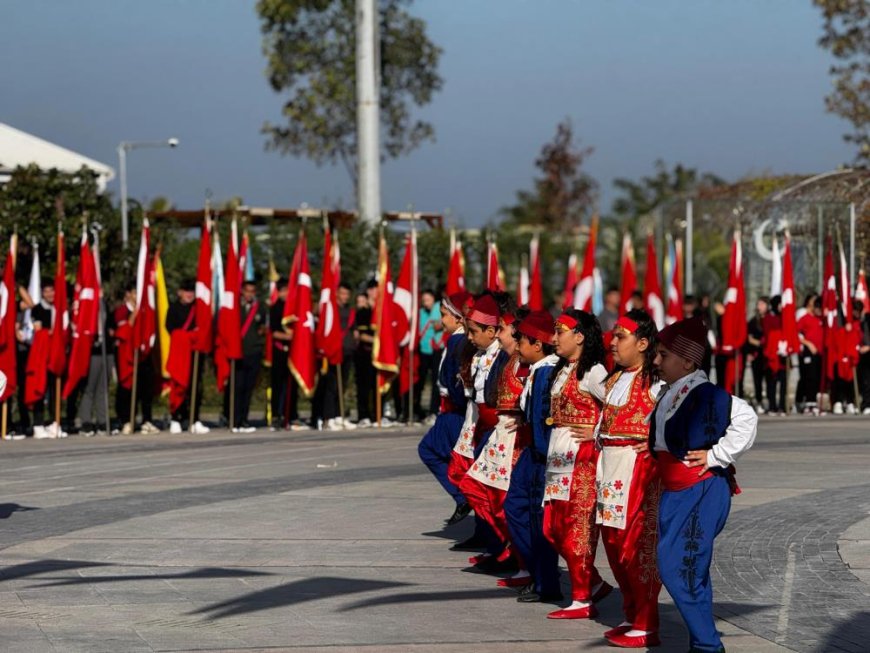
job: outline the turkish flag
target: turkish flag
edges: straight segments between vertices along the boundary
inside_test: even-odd
[[[498,251],[495,242],[489,242],[488,247],[487,278],[486,289],[493,291],[500,291],[504,289],[504,278],[499,266]]]
[[[590,226],[590,235],[586,247],[583,266],[574,294],[574,308],[591,313],[592,307],[594,290],[595,260],[595,252],[597,243],[598,219],[597,215],[592,217],[592,222]]]
[[[288,282],[287,292],[282,319],[282,324],[286,325],[298,319],[298,315],[296,312],[296,303],[295,298],[297,290],[299,275],[302,263],[302,254],[304,246],[307,257],[307,246],[305,243],[304,231],[300,231],[300,235],[295,248],[289,274],[287,278]]]
[[[790,243],[790,236],[786,234],[782,267],[782,288],[781,301],[782,335],[787,353],[790,354],[799,352],[800,348],[796,316],[796,301]]]
[[[464,261],[461,242],[456,239],[454,230],[451,231],[450,259],[445,294],[449,296],[460,291],[465,290],[464,267]]]
[[[234,219],[233,224],[233,235],[228,246],[225,270],[224,288],[217,289],[220,293],[220,302],[217,320],[217,332],[215,344],[215,362],[217,377],[217,389],[223,392],[230,375],[230,361],[242,359],[240,303],[240,275],[239,262],[236,256],[236,223]]]
[[[382,394],[388,391],[392,380],[399,370],[399,350],[393,325],[395,308],[393,300],[393,287],[391,279],[391,271],[386,241],[382,234],[379,245],[378,268],[378,296],[373,312],[374,339],[372,357],[373,366],[377,369],[377,389]]]
[[[626,232],[623,237],[622,254],[621,278],[620,313],[629,311],[631,307],[631,296],[637,289],[637,277],[635,263],[634,250],[630,235]]]
[[[59,232],[57,242],[57,266],[55,278],[55,316],[54,323],[51,333],[48,361],[48,369],[56,376],[62,376],[66,370],[67,360],[67,354],[66,350],[69,338],[69,321],[66,278],[66,272],[64,242],[63,232]]]
[[[278,300],[278,293],[277,284],[279,277],[273,261],[270,257],[269,262],[269,287],[267,304],[270,308],[274,306]],[[272,363],[272,357],[273,341],[271,323],[266,330],[264,358],[263,362],[266,367],[271,367]]]
[[[418,267],[416,240],[416,231],[407,235],[404,258],[394,292],[393,303],[394,307],[393,316],[394,337],[402,352],[400,367],[400,393],[406,393],[417,380],[419,369],[419,358],[417,350],[417,318],[419,314]],[[408,355],[412,357],[413,362],[409,363]]]
[[[531,275],[529,287],[529,307],[533,310],[543,310],[544,306],[541,273],[541,268],[539,252],[539,239],[537,235],[532,238],[530,245],[530,265]]]
[[[309,268],[306,238],[303,231],[297,246],[300,264],[295,284],[294,302],[295,306],[293,313],[297,318],[294,327],[294,333],[290,348],[288,363],[291,373],[297,381],[300,390],[306,397],[310,397],[314,391],[316,369],[314,351],[314,334],[315,328],[312,310],[312,286]]]
[[[529,276],[527,267],[521,265],[518,274],[516,297],[517,306],[526,306],[529,302]]]
[[[644,286],[644,304],[646,310],[652,318],[658,328],[661,329],[665,326],[664,319],[664,306],[659,279],[657,257],[654,242],[653,235],[649,234],[647,240],[647,249],[646,268]]]
[[[870,310],[870,306],[868,306],[868,286],[864,270],[862,268],[858,273],[858,277],[856,285],[854,297],[856,301],[861,301],[863,305],[862,316],[866,314]]]
[[[574,291],[578,281],[578,273],[579,273],[576,254],[571,254],[569,257],[563,294],[563,298],[562,309],[571,308],[574,302]]]
[[[726,364],[725,383],[725,389],[732,393],[736,393],[736,384],[739,377],[737,370],[739,362],[740,350],[743,346],[747,337],[747,326],[740,232],[736,231],[733,238],[729,268],[729,277],[727,290],[723,301],[724,311],[721,322],[721,352],[730,356]]]
[[[212,282],[213,278],[212,261],[211,229],[208,220],[202,228],[195,289],[194,314],[195,333],[192,344],[192,350],[196,352],[209,353],[212,349],[212,325],[213,315]]]
[[[156,283],[153,259],[149,258],[150,240],[150,227],[147,219],[144,219],[139,254],[137,264],[136,303],[133,318],[133,345],[140,351],[140,359],[149,355],[156,341],[157,326],[156,305]]]
[[[340,269],[336,261],[337,243],[333,244],[331,232],[327,227],[324,238],[324,251],[322,267],[321,286],[319,301],[319,317],[315,338],[315,346],[318,352],[330,365],[336,365],[343,362],[343,355],[342,344],[343,334],[339,316],[337,298],[338,280],[335,275],[336,270]]]
[[[836,363],[836,354],[838,337],[837,332],[839,328],[837,301],[837,283],[834,268],[832,245],[831,237],[828,237],[824,266],[822,301],[824,337],[825,350],[823,354],[825,362],[825,373],[827,379],[833,379]]]
[[[88,375],[91,353],[98,326],[99,299],[99,289],[95,261],[88,243],[86,231],[83,231],[75,289],[74,299],[75,315],[68,373],[62,393],[63,398],[68,398],[77,385]]]
[[[0,401],[4,401],[15,393],[18,381],[17,376],[17,363],[16,312],[17,306],[15,276],[15,269],[17,250],[17,238],[14,234],[10,240],[10,248],[5,263],[3,276],[0,285],[0,369],[6,377],[6,386],[0,397]]]
[[[666,315],[665,319],[667,325],[683,319],[683,297],[682,290],[683,286],[682,267],[682,241],[678,239],[669,247],[670,271],[668,285],[668,298]]]

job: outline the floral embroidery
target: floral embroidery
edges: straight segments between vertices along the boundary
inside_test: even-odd
[[[698,552],[700,549],[700,542],[704,535],[700,522],[699,510],[696,506],[690,515],[688,523],[682,534],[685,539],[684,546],[684,550],[685,554],[682,559],[683,566],[679,573],[686,583],[686,588],[690,595],[696,598],[696,591],[698,587],[697,581],[698,577],[697,562]]]

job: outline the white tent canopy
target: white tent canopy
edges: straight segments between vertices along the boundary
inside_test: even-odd
[[[0,122],[0,186],[8,181],[11,173],[16,167],[34,164],[45,170],[54,168],[69,173],[77,172],[82,166],[86,166],[95,172],[100,193],[105,191],[106,183],[115,177],[115,170],[109,166]]]

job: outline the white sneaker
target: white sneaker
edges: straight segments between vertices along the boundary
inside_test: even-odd
[[[343,430],[354,430],[358,427],[348,420],[340,418],[336,418],[337,423],[340,424]]]
[[[130,435],[134,432],[133,426],[130,422],[126,422],[123,426],[121,430],[121,434],[124,435]]]
[[[150,421],[147,421],[142,424],[140,431],[144,434],[155,434],[160,432],[160,429]]]
[[[381,428],[390,428],[397,425],[397,423],[393,421],[386,417],[382,417],[382,419],[380,425]]]
[[[206,426],[200,421],[196,421],[190,431],[195,434],[206,434],[210,432],[210,428]]]
[[[833,407],[833,413],[836,414],[840,415],[844,413],[844,408],[842,403],[840,402],[836,402]]]
[[[33,430],[35,435],[33,435],[34,439],[47,439],[55,437],[49,433],[44,426],[34,426]]]
[[[363,419],[358,421],[357,425],[355,425],[359,428],[369,428],[372,426],[372,422],[369,418],[365,418]]]
[[[868,407],[864,409],[863,408],[862,415],[870,415],[870,407]]]
[[[431,414],[423,421],[424,425],[429,426],[431,426],[435,424],[437,417],[435,414]]]
[[[13,432],[8,432],[2,439],[11,441],[16,440],[21,440],[25,438],[25,434],[20,434]]]
[[[345,429],[343,425],[338,418],[331,418],[326,421],[325,426],[327,430],[332,431],[341,431]]]
[[[849,403],[846,407],[846,413],[850,415],[856,415],[858,411],[853,403]]]
[[[756,408],[756,413],[759,415],[764,415],[766,412],[766,410],[760,405],[759,404]]]
[[[173,420],[170,423],[170,434],[182,434],[182,427],[180,422]]]
[[[252,433],[256,432],[257,428],[249,425],[245,426],[239,427],[239,432],[244,433]]]
[[[44,428],[51,438],[65,438],[68,434],[64,432],[58,423],[54,422]]]

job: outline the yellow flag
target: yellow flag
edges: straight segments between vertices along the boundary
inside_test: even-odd
[[[161,368],[161,374],[164,379],[168,379],[167,363],[169,354],[170,336],[166,326],[166,318],[169,306],[168,294],[165,279],[164,271],[159,249],[155,256],[155,276],[157,311],[157,330],[160,348]]]

